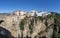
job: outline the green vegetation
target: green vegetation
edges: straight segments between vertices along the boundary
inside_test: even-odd
[[[53,33],[52,38],[58,38],[59,36],[59,34],[57,30],[58,30],[57,26],[58,28],[60,25],[60,14],[56,13],[55,12],[54,18],[54,22],[53,29]]]
[[[49,19],[54,16],[52,15],[47,15],[47,19]]]
[[[48,27],[47,26],[47,30],[50,26],[53,26],[53,33],[51,37],[52,38],[60,38],[60,31],[56,31],[59,30],[60,29],[59,26],[60,28],[60,14],[56,13],[51,12],[53,13],[50,15],[48,15],[44,17],[39,17],[41,16],[37,17],[42,21],[45,20],[45,25],[48,26],[47,20],[53,18],[54,18],[54,24],[53,24]],[[41,33],[40,31],[39,35]],[[58,28],[59,28],[59,29],[58,29]]]
[[[48,25],[47,20],[45,20],[45,24],[47,28]]]
[[[20,25],[21,34],[21,38],[23,38],[23,33],[25,21],[26,20],[22,19],[19,25]]]
[[[33,30],[34,20],[30,20],[29,28],[31,31],[30,30],[31,35],[33,31],[32,30]]]
[[[32,28],[34,24],[34,19],[33,19],[31,20],[30,21]]]
[[[39,20],[43,21],[45,19],[41,16],[38,16]]]
[[[47,27],[48,25],[48,24],[47,20],[53,18],[54,18],[54,24],[52,24],[53,28],[53,33],[51,37],[52,38],[58,38],[60,34],[60,32],[56,31],[59,29],[56,28],[60,26],[60,14],[56,13],[51,12],[53,13],[50,15],[44,16],[46,17],[38,16],[38,18],[36,14],[35,13],[35,17],[31,20],[30,21],[29,27],[31,35],[33,33],[32,29],[33,31],[34,21],[36,22],[38,19],[42,21],[45,20],[45,24],[47,28],[45,28],[48,29],[51,25],[48,27]],[[22,30],[24,30],[24,26],[26,18],[22,19],[19,25],[20,25],[20,30],[24,31]],[[39,35],[43,32],[41,32],[37,34],[39,34]],[[23,31],[22,33],[22,38],[23,36]]]
[[[37,14],[35,12],[34,17],[31,21],[30,19],[30,23],[29,26],[30,32],[32,35],[33,31],[34,22],[37,23]]]
[[[22,21],[21,19],[20,26],[20,30],[24,30],[24,24],[25,24],[23,19]]]
[[[56,23],[60,24],[60,14],[56,14],[55,17],[55,18],[57,22]]]
[[[51,15],[43,16],[45,17],[39,16],[38,17],[41,21],[50,19],[54,17],[54,15],[52,13]]]

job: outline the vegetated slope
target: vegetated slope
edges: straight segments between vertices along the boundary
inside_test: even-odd
[[[60,38],[60,14],[56,13],[53,12],[54,16],[54,23],[53,28],[54,30],[53,31],[52,38]]]
[[[42,31],[42,32],[38,33],[38,36],[41,38],[42,37],[42,38],[45,37],[45,38],[60,38],[60,14],[57,13],[55,12],[51,12],[51,15],[48,15],[47,17],[45,17],[45,20],[46,21],[45,24],[47,26],[48,25],[47,19],[50,19],[51,17],[55,19],[51,21],[54,21],[54,23],[52,24],[49,27],[47,27],[47,29],[45,31]],[[50,22],[51,20],[49,21]],[[52,32],[52,31],[54,31]],[[53,33],[51,34],[51,33]],[[50,35],[49,34],[50,34]]]
[[[25,18],[21,20],[20,25],[20,29],[22,32],[21,37],[25,37],[28,36],[26,37],[38,38],[36,37],[40,38],[38,37],[43,36],[41,37],[46,36],[47,38],[51,36],[49,35],[52,35],[53,31],[54,17],[54,15],[50,14],[52,15],[48,15],[43,17],[44,16],[39,16],[35,15],[34,17],[30,17],[26,16]],[[23,31],[23,29],[24,29],[24,30]],[[51,33],[50,34],[50,32],[51,32]],[[45,33],[45,34],[44,35],[44,33]]]
[[[23,37],[27,36],[26,37],[39,38],[60,38],[60,14],[53,12],[50,13],[52,14],[42,17],[44,16],[37,16],[37,15],[33,17],[28,17],[28,16],[21,20],[20,27],[20,28],[22,31],[21,37],[22,36]]]
[[[51,34],[52,36],[53,31],[54,19],[54,15],[52,14],[42,17],[39,17],[40,20],[43,21],[44,25],[45,23],[46,29],[45,30],[38,33],[35,37],[36,38],[50,38]]]

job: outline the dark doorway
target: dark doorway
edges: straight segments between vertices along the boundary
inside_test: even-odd
[[[6,29],[2,27],[0,27],[0,38],[12,38],[11,32],[10,32]]]

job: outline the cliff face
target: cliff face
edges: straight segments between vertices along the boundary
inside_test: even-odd
[[[2,27],[6,29],[11,32],[12,36],[14,37],[18,37],[18,34],[19,30],[18,32],[19,28],[18,29],[20,20],[24,18],[26,16],[22,16],[12,15],[2,15],[4,14],[0,15],[0,27]]]
[[[23,35],[21,35],[21,37],[26,37],[27,38],[27,37],[31,37],[32,38],[46,37],[46,38],[50,38],[50,36],[52,35],[53,31],[54,18],[49,16],[41,17],[41,16],[28,17],[27,15],[22,21],[22,24],[20,24],[20,28],[22,32],[21,32]],[[24,21],[23,21],[24,20]],[[20,22],[21,23],[21,22]],[[21,26],[22,25],[22,26]],[[21,28],[22,27],[22,28]]]
[[[28,16],[28,15],[5,15],[5,16],[0,17],[0,21],[1,23],[0,23],[0,27],[6,28],[5,29],[9,30],[11,32],[11,34],[14,37],[18,38],[18,37],[24,37],[27,38],[27,37],[31,37],[32,38],[46,37],[46,38],[50,38],[51,35],[52,35],[53,31],[54,18],[53,17],[50,17],[49,16],[47,17],[47,16],[43,17],[42,16],[37,16],[35,15],[35,16]],[[3,22],[1,22],[1,20],[3,20]],[[49,18],[48,17],[49,17]]]

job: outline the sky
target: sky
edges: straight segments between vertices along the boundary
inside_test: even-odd
[[[45,11],[51,11],[60,13],[60,0],[0,0],[0,13],[7,12],[12,12],[16,10],[31,11],[32,10]]]

